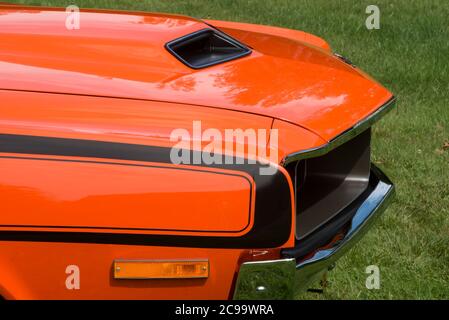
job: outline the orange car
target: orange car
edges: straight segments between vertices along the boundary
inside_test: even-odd
[[[370,162],[371,125],[393,107],[394,95],[341,56],[333,54],[328,44],[316,36],[299,31],[242,23],[200,20],[175,15],[97,10],[77,10],[0,5],[0,296],[5,299],[223,299],[292,298],[298,290],[305,289],[322,274],[369,229],[395,191],[391,181]]]

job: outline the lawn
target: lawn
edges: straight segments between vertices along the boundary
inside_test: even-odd
[[[449,299],[449,2],[445,0],[398,0],[340,1],[318,0],[241,0],[206,0],[162,1],[102,0],[48,1],[14,1],[10,2],[40,5],[65,6],[75,3],[81,7],[112,8],[180,13],[197,17],[267,24],[302,30],[318,35],[328,40],[334,50],[346,56],[394,92],[398,99],[398,108],[374,127],[373,160],[387,173],[397,186],[397,196],[395,201],[375,227],[355,248],[338,263],[336,269],[329,274],[329,284],[323,294],[307,293],[297,298],[305,299]],[[379,266],[381,274],[381,285],[379,290],[369,290],[365,288],[366,268],[369,264]],[[381,24],[379,30],[369,30],[365,27],[366,7],[375,3],[381,11]]]

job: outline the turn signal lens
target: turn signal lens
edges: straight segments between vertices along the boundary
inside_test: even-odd
[[[183,279],[208,278],[209,274],[209,263],[207,260],[195,261],[166,261],[144,260],[116,260],[114,263],[114,279]]]

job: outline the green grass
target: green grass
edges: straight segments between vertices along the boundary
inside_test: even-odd
[[[306,293],[297,298],[340,299],[428,299],[449,298],[449,148],[442,148],[449,139],[449,2],[444,0],[348,1],[310,0],[261,0],[192,0],[188,1],[76,0],[79,6],[182,13],[196,17],[240,21],[280,26],[307,31],[325,38],[334,50],[346,56],[394,92],[398,98],[398,108],[379,123],[374,130],[374,160],[391,178],[397,186],[397,198],[384,216],[354,250],[341,259],[336,269],[329,274],[329,285],[323,294]],[[370,30],[365,29],[365,7],[370,4],[377,4],[381,11],[381,30]],[[381,287],[378,291],[365,289],[365,267],[373,264],[379,266],[381,271]],[[11,1],[29,4],[59,6],[65,6],[76,1],[49,1]]]

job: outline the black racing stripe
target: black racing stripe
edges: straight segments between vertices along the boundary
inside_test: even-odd
[[[191,162],[195,166],[242,171],[247,173],[253,177],[256,187],[255,211],[253,228],[245,235],[238,237],[214,236],[190,236],[106,233],[42,231],[0,231],[0,240],[7,241],[32,241],[55,242],[100,243],[135,245],[230,248],[268,248],[279,247],[289,239],[291,231],[292,219],[290,189],[287,179],[281,171],[277,171],[274,175],[260,175],[260,168],[264,166],[262,163],[248,164],[246,160],[233,157],[229,163],[207,165],[203,163],[196,164]],[[171,148],[99,141],[33,136],[0,134],[0,152],[7,153],[45,155],[139,161],[171,164],[170,155]],[[192,161],[195,154],[202,159],[202,154],[198,152],[191,152]]]

